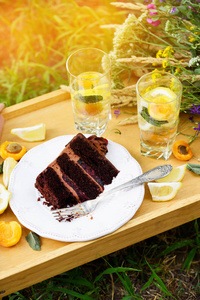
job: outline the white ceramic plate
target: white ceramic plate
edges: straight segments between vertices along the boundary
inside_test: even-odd
[[[52,239],[66,242],[79,241],[85,241],[95,239],[110,233],[116,230],[132,218],[142,203],[144,196],[144,185],[130,188],[107,197],[100,202],[91,214],[75,219],[70,222],[58,222],[52,215],[50,210],[38,200],[37,191],[34,186],[37,175],[60,154],[64,147],[73,137],[72,135],[57,137],[31,149],[26,153],[14,169],[11,175],[8,189],[13,193],[10,202],[10,207],[22,225],[35,232],[40,236]],[[116,143],[109,141],[108,146],[108,152],[106,156],[115,166],[120,172],[110,185],[105,186],[105,192],[111,188],[142,174],[141,168],[137,161],[133,158],[125,148]]]

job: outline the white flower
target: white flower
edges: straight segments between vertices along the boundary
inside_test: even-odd
[[[198,57],[194,57],[190,59],[189,63],[189,67],[192,67],[199,66],[200,58],[200,56],[196,56]]]

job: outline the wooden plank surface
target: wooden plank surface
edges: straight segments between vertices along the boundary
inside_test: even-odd
[[[168,202],[158,203],[152,201],[147,187],[145,187],[145,195],[143,203],[133,218],[123,226],[114,232],[95,240],[84,242],[65,243],[41,237],[42,247],[41,251],[35,251],[31,249],[24,237],[31,231],[23,226],[23,235],[19,243],[15,246],[11,248],[6,248],[0,247],[0,298],[13,292],[24,288],[98,258],[175,227],[200,217],[200,195],[199,176],[187,171],[183,181],[183,185],[174,199]],[[25,145],[28,150],[41,143],[31,142],[23,142],[9,132],[13,127],[22,127],[31,126],[41,122],[45,122],[47,130],[46,140],[62,135],[76,134],[71,105],[69,99],[69,95],[65,92],[59,90],[52,93],[15,105],[4,110],[5,125],[2,133],[1,142],[8,140],[19,142]],[[119,126],[118,122],[126,117],[128,112],[133,110],[129,108],[120,108],[121,113],[118,119],[113,115],[104,136],[105,137],[124,146],[130,153],[140,164],[144,172],[151,168],[161,164],[165,164],[165,161],[146,158],[140,155],[139,148],[139,130],[137,124],[133,125]],[[17,220],[9,207],[0,217],[0,221]],[[176,160],[172,155],[167,162],[171,164],[175,167],[183,164],[183,162]],[[200,143],[197,139],[193,144],[193,151],[197,156]],[[197,163],[195,159],[189,162]]]

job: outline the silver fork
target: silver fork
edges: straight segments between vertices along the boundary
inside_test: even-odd
[[[172,165],[161,165],[163,166],[158,166],[131,180],[111,189],[108,191],[103,193],[95,199],[89,200],[71,207],[70,207],[59,209],[52,210],[52,213],[55,218],[59,221],[70,221],[75,218],[91,213],[95,208],[99,202],[99,201],[108,196],[118,191],[124,190],[124,189],[128,187],[132,187],[143,183],[153,181],[166,176],[170,173],[172,169]]]

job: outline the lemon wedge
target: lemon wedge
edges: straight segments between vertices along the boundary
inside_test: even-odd
[[[166,177],[161,178],[157,180],[155,181],[159,183],[166,182],[180,182],[183,178],[185,174],[186,168],[186,164],[183,165],[178,167],[177,167],[173,169],[172,170]]]
[[[181,188],[182,184],[181,182],[169,182],[165,183],[148,183],[148,185],[152,198],[153,201],[167,201],[173,199],[176,195],[179,189]]]
[[[17,162],[14,158],[10,157],[8,157],[4,160],[3,167],[3,182],[6,188],[8,187],[10,176],[14,168],[17,164]]]
[[[11,133],[18,136],[20,138],[25,141],[40,141],[45,139],[46,129],[46,127],[44,123],[41,123],[34,126],[22,128],[16,128],[11,130]]]
[[[11,196],[11,192],[10,192],[7,190],[6,189],[1,183],[0,186],[0,214],[1,214],[5,211],[7,207]]]

